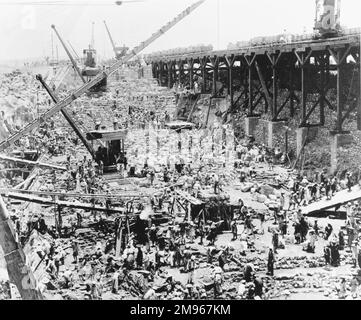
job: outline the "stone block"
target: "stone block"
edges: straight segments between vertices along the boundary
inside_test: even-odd
[[[333,173],[337,170],[338,160],[338,153],[339,149],[350,144],[354,141],[352,135],[350,134],[335,134],[331,139],[331,173]]]
[[[249,136],[250,136],[254,135],[256,128],[258,124],[260,118],[258,117],[249,117],[245,118],[245,134]]]
[[[271,148],[275,147],[274,139],[276,134],[282,130],[285,125],[285,122],[283,121],[277,122],[267,121],[268,130],[267,141],[267,145],[270,149]]]

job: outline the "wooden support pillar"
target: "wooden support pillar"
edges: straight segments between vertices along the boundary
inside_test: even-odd
[[[231,108],[233,111],[234,97],[233,80],[233,72],[232,74],[233,69],[233,65],[229,67],[229,82],[228,95],[230,96],[230,100]]]
[[[217,83],[218,79],[219,63],[219,58],[217,57],[213,57],[215,58],[211,58],[211,62],[213,67],[213,73],[212,90],[212,95],[213,97],[217,97]]]
[[[253,91],[252,74],[252,66],[248,66],[248,97],[249,101],[248,106],[248,115],[251,116],[253,115]]]
[[[337,112],[336,128],[336,132],[341,134],[342,130],[343,106],[344,100],[342,94],[342,85],[343,67],[343,63],[341,60],[341,51],[338,51],[337,54],[337,87],[336,85],[337,93],[337,109],[336,114]]]
[[[326,86],[326,70],[329,70],[329,56],[327,55],[326,57],[322,57],[320,63],[321,61],[320,84],[321,93],[320,102],[320,124],[323,126],[325,123],[325,106]]]
[[[294,84],[293,82],[294,78],[294,74],[295,68],[294,70],[294,65],[293,63],[291,69],[290,67],[289,76],[289,82],[290,100],[290,117],[293,118],[295,114],[294,99]]]
[[[248,58],[249,57],[245,56],[244,57],[248,67],[248,97],[249,101],[248,106],[248,116],[252,116],[254,115],[253,108],[254,110],[253,101],[254,98],[253,93],[253,84],[252,80],[253,76],[253,70],[252,70],[254,62],[255,62],[256,56],[254,53],[253,55]]]
[[[184,62],[180,60],[178,63],[179,69],[179,81],[181,85],[184,80]]]
[[[156,73],[156,65],[153,61],[152,64],[152,76],[153,78],[157,78]],[[117,72],[117,78],[119,81],[119,75]]]
[[[173,78],[173,74],[172,70],[173,68],[173,64],[172,62],[168,62],[167,64],[168,80],[168,87],[170,90],[173,86],[174,82]]]
[[[301,106],[302,118],[302,122],[306,119],[307,109],[307,73],[306,66],[303,64],[301,67]]]
[[[359,91],[357,109],[357,130],[361,130],[361,34],[360,36],[360,43],[359,54],[354,57],[357,64],[358,64],[359,78]]]
[[[178,83],[179,79],[178,72],[178,66],[176,61],[173,61],[173,77],[174,83]]]
[[[194,81],[193,77],[194,73],[194,61],[192,58],[188,60],[189,79],[190,89],[193,89],[194,87]]]
[[[311,56],[313,52],[314,51],[310,50],[307,52],[302,52],[300,56],[297,52],[298,51],[294,51],[296,57],[298,61],[301,68],[301,91],[302,95],[301,100],[301,108],[302,116],[301,127],[305,125],[307,121],[307,99],[308,95],[307,90],[308,71],[309,61]]]
[[[213,97],[217,97],[217,88],[218,72],[218,66],[215,66],[213,70],[213,74],[212,91],[212,95]]]
[[[267,52],[266,54],[271,63],[272,67],[272,98],[271,107],[272,121],[277,121],[278,116],[281,110],[282,109],[278,109],[278,71],[277,66],[282,54],[281,52],[278,52],[271,55],[270,56]],[[267,92],[267,87],[266,90]]]
[[[176,61],[172,61],[172,66],[173,64],[172,70],[173,78],[173,82],[174,84],[177,83],[178,79],[177,70],[177,66]]]
[[[203,94],[206,93],[207,83],[207,72],[206,68],[207,62],[207,58],[205,57],[200,61],[201,63],[201,70],[203,82],[202,83],[202,87],[201,89]]]
[[[342,129],[342,125],[345,119],[349,115],[350,109],[343,115],[345,100],[343,93],[343,82],[342,84],[344,73],[344,67],[347,62],[347,57],[350,53],[351,47],[347,46],[346,48],[340,49],[336,52],[330,48],[328,48],[329,53],[331,54],[337,65],[337,87],[336,85],[337,91],[337,114],[336,127],[335,129],[336,133],[343,133]]]
[[[158,81],[160,86],[162,86],[163,70],[163,62],[159,62],[158,64],[159,68],[158,75]]]
[[[225,58],[228,70],[228,95],[230,96],[231,110],[233,110],[234,98],[233,79],[233,69],[235,61],[236,58],[233,54],[230,58],[226,57]]]
[[[272,117],[273,121],[274,121],[278,120],[276,119],[278,114],[278,108],[277,103],[278,103],[277,99],[278,95],[277,76],[277,66],[274,64],[272,67],[273,76],[272,81],[272,90],[273,94],[272,107]]]

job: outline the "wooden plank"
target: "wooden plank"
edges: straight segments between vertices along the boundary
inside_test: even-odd
[[[351,193],[347,190],[343,190],[339,192],[338,192],[333,196],[331,200],[326,200],[326,197],[321,200],[313,203],[305,207],[301,208],[302,209],[302,213],[306,215],[314,212],[326,210],[337,206],[343,205],[349,202],[354,201],[361,199],[361,190],[359,186],[358,185],[353,187]]]
[[[130,193],[125,192],[114,194],[94,194],[72,193],[66,193],[56,192],[42,191],[26,190],[10,189],[2,188],[4,189],[0,189],[0,194],[5,194],[13,192],[18,193],[22,193],[31,195],[54,196],[58,197],[79,198],[96,198],[94,199],[103,198],[111,198],[109,199],[116,198],[121,198],[128,197],[132,198],[149,197],[152,195],[150,194],[141,193],[135,192],[128,192]]]
[[[53,169],[64,171],[68,170],[64,167],[59,166],[51,164],[49,164],[41,162],[36,162],[22,159],[9,157],[4,155],[0,155],[0,160],[4,161],[13,162],[17,163],[22,164],[33,166],[37,166],[42,168]]]
[[[94,206],[89,203],[74,202],[55,200],[51,198],[40,197],[36,196],[23,194],[21,193],[16,193],[12,192],[7,194],[2,194],[9,198],[14,199],[36,203],[43,205],[59,205],[64,207],[75,208],[73,209],[92,210],[105,212],[118,213],[125,213],[125,208],[114,207],[107,209],[106,207],[98,206]]]

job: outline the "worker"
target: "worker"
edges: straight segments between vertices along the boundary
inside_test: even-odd
[[[245,226],[245,230],[247,231],[248,234],[250,232],[252,234],[254,233],[253,229],[252,218],[251,213],[248,212],[246,215],[245,222],[244,221]]]
[[[59,275],[60,265],[61,256],[58,249],[55,250],[55,255],[53,259],[54,260],[54,264],[56,269],[56,276],[58,276]]]
[[[314,231],[316,236],[318,236],[319,232],[319,229],[318,222],[319,221],[315,220],[313,228]]]
[[[351,187],[352,189],[352,177],[350,172],[348,172],[346,176],[347,184],[348,191],[350,192],[352,191]]]
[[[324,255],[326,267],[330,264],[331,260],[331,254],[329,244],[327,243],[324,248]]]
[[[315,248],[316,236],[313,229],[310,230],[310,235],[309,239],[305,244],[303,250],[307,251],[305,252],[313,253],[315,252]]]
[[[98,277],[97,280],[92,282],[92,286],[91,293],[92,300],[102,300],[102,295],[103,287],[101,283],[101,277]]]
[[[215,267],[215,268],[213,272],[214,288],[214,293],[215,297],[217,297],[221,295],[223,291],[222,287],[223,281],[223,271],[216,262]]]
[[[261,278],[257,277],[258,278],[255,278],[253,283],[254,283],[255,288],[254,289],[254,295],[257,297],[262,298],[263,294],[263,282]]]
[[[153,169],[152,170],[151,169],[149,173],[150,179],[150,183],[152,187],[154,182],[155,177],[155,173]]]
[[[210,229],[209,233],[207,237],[207,240],[209,240],[209,245],[212,245],[213,246],[215,242],[217,235],[217,227],[215,223],[213,222],[210,227]]]
[[[333,238],[330,242],[330,246],[331,260],[330,262],[333,267],[338,267],[340,264],[340,258],[339,249],[337,241],[337,238]]]
[[[82,222],[82,216],[79,210],[76,211],[77,223],[77,228],[81,228]]]
[[[344,233],[343,232],[341,228],[338,234],[339,244],[339,250],[343,250],[345,245]]]
[[[218,194],[219,190],[220,190],[219,185],[220,181],[219,176],[215,173],[214,172],[213,177],[214,193],[217,194]]]
[[[338,290],[339,298],[341,299],[345,299],[346,297],[346,282],[345,278],[342,277],[340,283]]]
[[[218,264],[221,269],[224,270],[224,267],[226,263],[226,258],[224,250],[223,252],[222,250],[218,257]]]
[[[128,160],[126,154],[126,152],[124,152],[123,159],[124,170],[126,171],[127,169],[128,164]]]
[[[78,242],[75,238],[72,242],[72,246],[73,254],[74,262],[76,263],[78,262],[79,248]]]
[[[276,253],[279,246],[279,234],[278,230],[276,230],[273,232],[272,241],[273,247],[273,251]]]
[[[244,268],[244,278],[246,282],[248,282],[253,281],[254,273],[254,267],[251,263],[247,263]]]
[[[112,293],[114,294],[118,294],[119,284],[119,277],[120,275],[119,270],[116,270],[112,276]]]
[[[143,265],[143,253],[141,245],[137,245],[138,249],[136,257],[136,264],[138,269],[142,269]]]
[[[231,225],[231,228],[233,236],[232,241],[233,241],[237,240],[238,230],[237,226],[237,222],[238,221],[234,220]]]
[[[325,240],[328,240],[331,235],[333,231],[333,228],[331,224],[329,223],[328,223],[325,229],[325,237],[324,235]]]
[[[46,233],[48,229],[47,225],[45,221],[44,214],[41,214],[41,216],[38,222],[39,227],[39,231],[40,233],[44,234]]]
[[[241,281],[238,287],[237,294],[239,298],[240,299],[246,298],[245,297],[247,291],[246,288],[246,282],[245,280],[241,280]]]
[[[100,160],[99,163],[99,175],[101,175],[101,177],[104,173],[104,164],[102,160]]]
[[[270,246],[268,255],[267,270],[267,275],[269,275],[273,276],[274,274],[274,257],[273,248],[271,247]]]
[[[186,268],[188,272],[188,278],[187,282],[188,284],[192,284],[194,283],[194,279],[195,262],[195,256],[193,255],[191,255],[191,257],[188,262],[188,264]]]
[[[203,245],[203,240],[205,233],[205,228],[203,223],[201,222],[198,229],[198,233],[200,238],[200,240],[199,244],[202,245]]]

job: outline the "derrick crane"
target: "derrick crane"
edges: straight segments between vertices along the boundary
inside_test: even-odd
[[[85,137],[81,130],[77,125],[75,121],[72,118],[70,114],[65,107],[62,110],[61,108],[61,112],[70,125],[73,129],[77,135],[94,159],[95,159],[95,152],[92,146]],[[44,80],[40,74],[36,76],[36,79],[41,83],[52,99],[54,103],[58,103],[59,99],[55,93],[51,90]]]
[[[114,52],[116,59],[118,59],[124,56],[129,48],[124,46],[122,47],[118,47],[116,46],[114,41],[112,37],[108,27],[106,23],[106,21],[103,21],[108,35]]]
[[[117,71],[122,65],[130,60],[152,43],[160,37],[202,4],[206,0],[200,0],[189,7],[165,25],[159,30],[153,34],[146,40],[133,49],[123,58],[116,62],[106,70],[104,70],[91,80],[72,92],[71,94],[44,113],[37,119],[28,124],[27,126],[15,134],[11,136],[4,141],[0,143],[0,151],[2,151],[14,144],[14,142],[18,140],[22,137],[36,128],[47,119],[63,109],[100,82]]]
[[[88,48],[84,49],[83,51],[84,67],[82,70],[82,76],[86,77],[87,81],[96,76],[101,72],[101,68],[97,65],[97,57],[96,59],[97,53],[95,47],[94,28],[95,24],[96,23],[92,22],[92,27],[91,42]],[[105,77],[99,84],[90,89],[90,91],[94,92],[99,91],[104,91],[106,90],[107,82],[107,77]]]
[[[340,22],[340,18],[341,0],[316,0],[316,8],[315,25],[314,29],[319,32],[321,36],[327,37],[339,34],[341,29]]]
[[[58,32],[55,27],[55,25],[51,25],[52,28],[56,34],[59,40],[63,46],[74,68],[83,82],[84,83],[86,83],[86,81],[83,76],[80,69],[79,68],[71,53],[70,52],[65,43]]]

